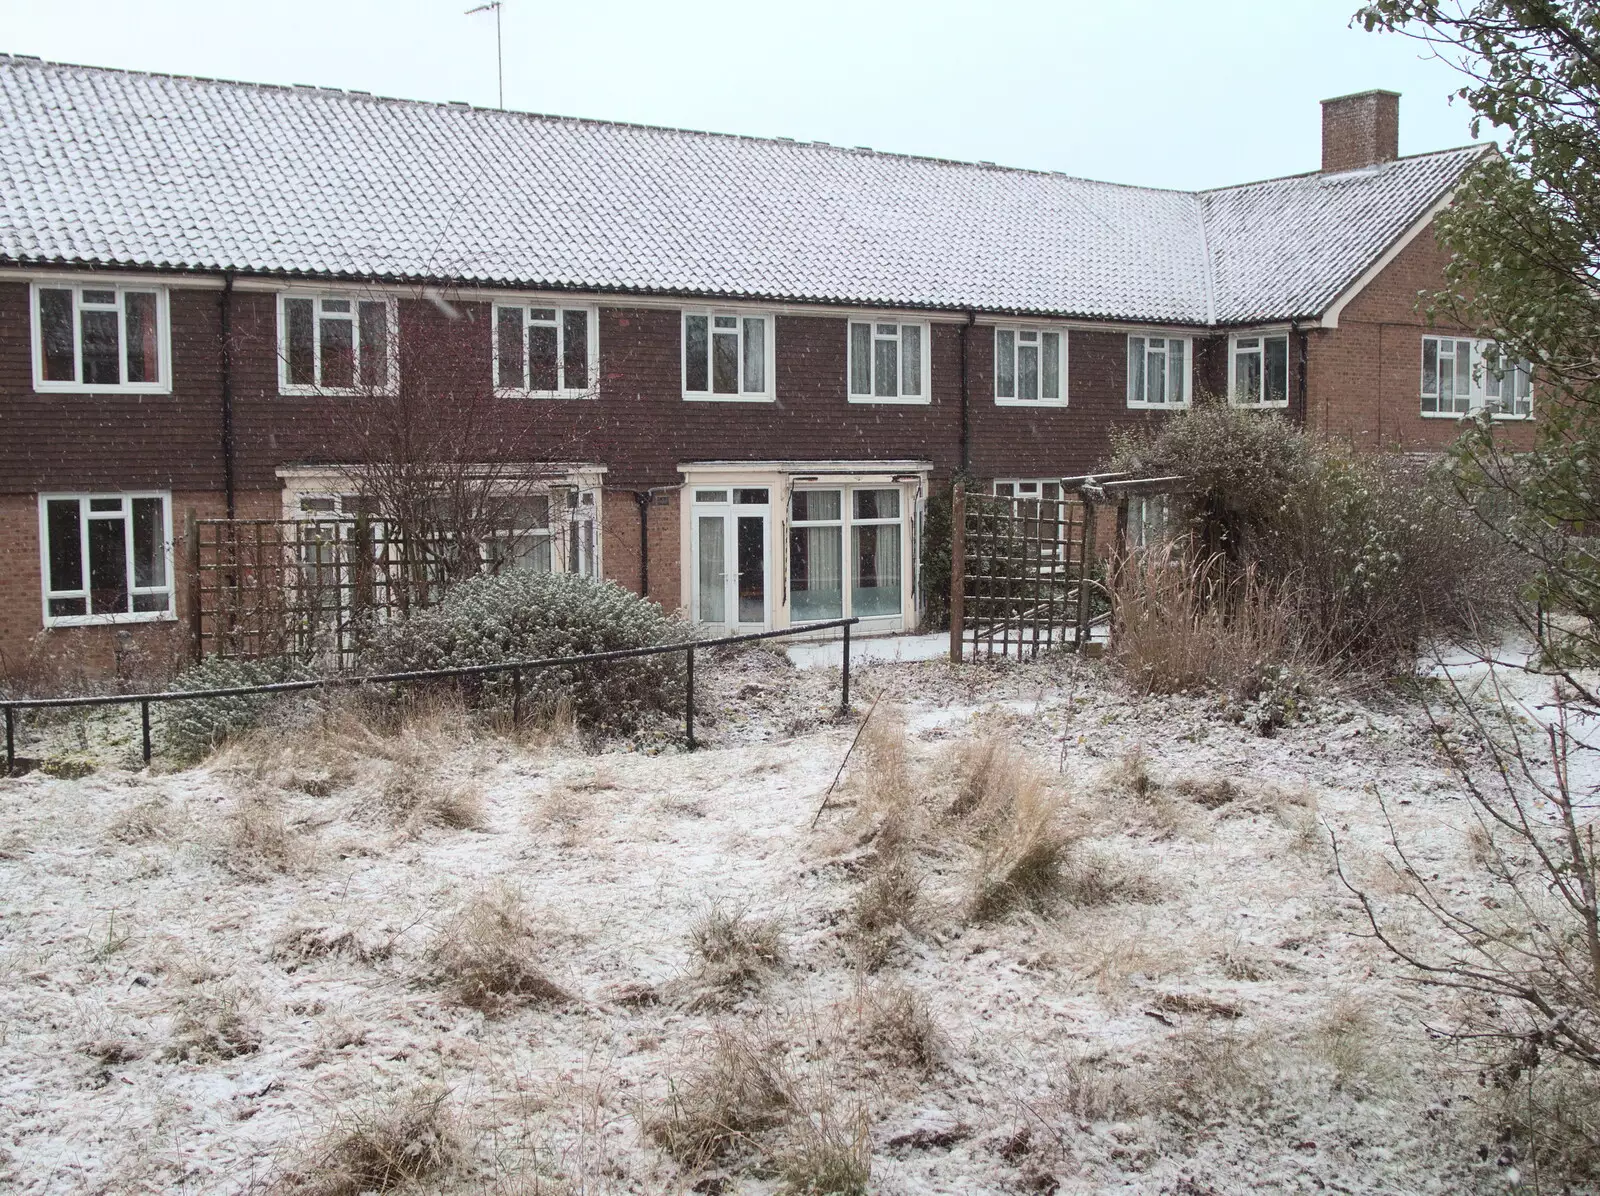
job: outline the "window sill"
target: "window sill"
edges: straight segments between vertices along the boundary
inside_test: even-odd
[[[1229,406],[1241,410],[1286,410],[1289,405],[1287,399],[1279,402],[1246,403],[1229,400]]]
[[[1190,402],[1163,404],[1136,402],[1130,401],[1127,405],[1128,409],[1133,410],[1166,411],[1175,411],[1188,410],[1191,406]]]
[[[1066,399],[1036,400],[1002,398],[996,397],[994,401],[997,407],[1041,408],[1060,409],[1068,408],[1068,403]]]
[[[494,393],[495,398],[510,399],[522,399],[566,401],[598,398],[597,392],[592,390],[575,390],[557,391],[525,390],[506,388],[495,388]]]
[[[685,402],[737,403],[775,403],[775,396],[771,394],[742,394],[736,395],[683,392],[682,397]]]
[[[169,611],[92,615],[62,616],[46,616],[43,623],[46,628],[84,627],[159,622],[174,622],[178,619],[175,613]]]
[[[931,397],[902,397],[896,398],[862,395],[848,395],[848,403],[855,405],[904,405],[927,406],[931,405]]]
[[[35,381],[34,386],[35,394],[66,394],[108,397],[123,395],[169,395],[173,392],[170,384],[135,383],[110,385],[84,385],[73,383]]]
[[[363,388],[330,388],[280,385],[278,391],[279,397],[360,398],[364,397],[381,398],[392,398],[398,395],[398,390],[374,390]]]

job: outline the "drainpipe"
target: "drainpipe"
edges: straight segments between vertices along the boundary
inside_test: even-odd
[[[959,473],[964,475],[970,472],[971,457],[970,426],[969,335],[975,323],[975,312],[968,310],[966,323],[962,327],[960,346],[960,365],[961,377]]]
[[[1303,428],[1309,425],[1307,378],[1308,336],[1306,330],[1297,324],[1292,326],[1297,335],[1297,373],[1298,406]]]
[[[236,515],[235,447],[231,359],[231,300],[234,282],[234,272],[228,269],[224,274],[224,285],[220,302],[221,351],[221,448],[223,459],[223,474],[227,517],[232,520]]]
[[[633,495],[638,506],[640,531],[640,559],[641,581],[640,594],[641,598],[648,600],[649,582],[648,513],[653,499],[653,491],[647,489],[643,491],[634,491]]]

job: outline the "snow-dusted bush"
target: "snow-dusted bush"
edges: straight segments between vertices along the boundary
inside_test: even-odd
[[[439,604],[380,630],[363,654],[362,666],[371,673],[437,669],[579,655],[649,646],[686,639],[686,630],[655,606],[614,583],[568,574],[514,571],[470,580],[449,591]],[[528,711],[553,711],[564,695],[580,725],[602,732],[631,732],[653,711],[677,707],[682,702],[684,658],[674,653],[586,665],[552,667],[524,672],[522,679]],[[471,698],[509,705],[514,681],[509,672],[463,679],[460,689]]]
[[[177,760],[192,761],[203,757],[229,737],[256,726],[283,698],[281,694],[268,693],[204,698],[166,703],[162,733],[165,752]],[[186,691],[238,688],[303,679],[310,675],[304,667],[287,658],[248,660],[209,657],[179,673],[171,688]]]

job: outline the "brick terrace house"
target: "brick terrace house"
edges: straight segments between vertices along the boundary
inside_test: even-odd
[[[0,653],[15,661],[39,641],[108,648],[113,632],[169,636],[183,625],[183,561],[173,544],[187,513],[287,518],[349,507],[339,466],[350,461],[347,410],[407,369],[483,395],[500,430],[537,425],[561,463],[549,484],[570,517],[536,565],[596,572],[729,632],[854,613],[881,631],[913,626],[920,606],[916,553],[923,501],[960,469],[1004,493],[1039,494],[1103,461],[1111,431],[1214,396],[1287,414],[1365,448],[1437,449],[1461,414],[1489,403],[1510,420],[1532,417],[1528,375],[1486,376],[1482,341],[1424,325],[1415,298],[1442,280],[1431,221],[1485,146],[1397,157],[1398,96],[1376,91],[1325,102],[1320,172],[1197,193],[1112,185],[1053,174],[836,147],[378,98],[360,93],[103,70],[0,55]],[[443,366],[398,351],[447,320],[471,351]]]

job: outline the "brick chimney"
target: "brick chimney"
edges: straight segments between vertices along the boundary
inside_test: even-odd
[[[1322,171],[1326,173],[1352,170],[1398,158],[1398,113],[1399,93],[1385,90],[1372,90],[1322,101]]]

